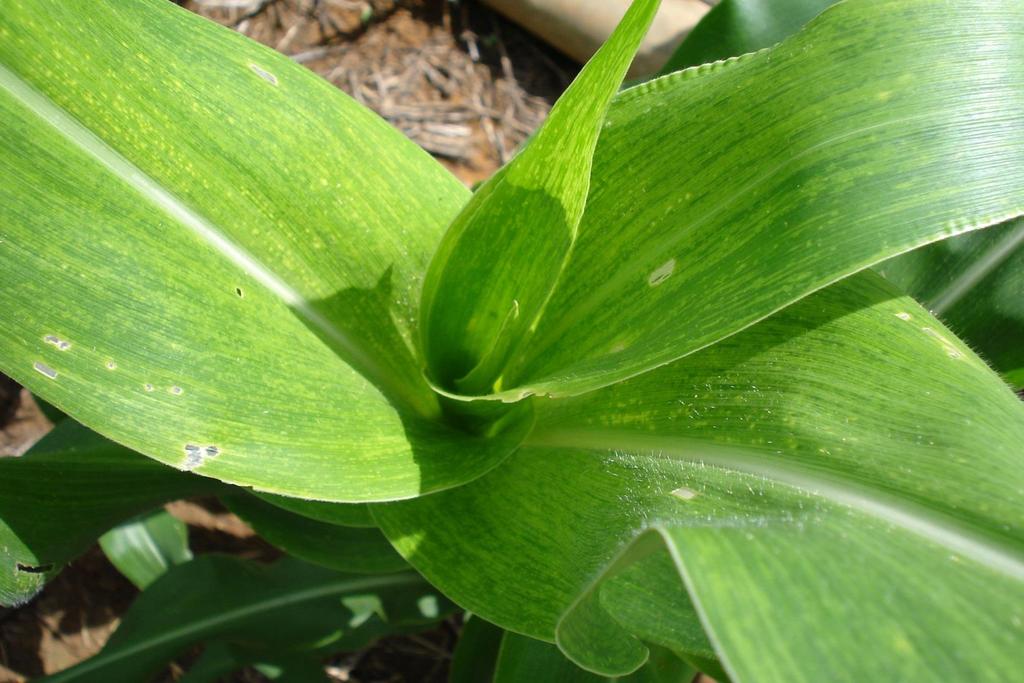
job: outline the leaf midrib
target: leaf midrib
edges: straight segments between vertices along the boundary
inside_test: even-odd
[[[287,282],[235,242],[216,225],[175,196],[59,105],[4,64],[0,63],[0,87],[36,117],[47,124],[69,143],[96,161],[159,210],[207,244],[227,260],[261,284],[283,304],[343,349],[364,376],[390,396],[401,397],[406,406],[414,408],[422,404],[413,389],[387,371],[359,344],[340,327],[317,311],[306,298]]]
[[[711,465],[747,474],[752,474],[825,499],[902,529],[1020,582],[1024,582],[1024,556],[1016,549],[988,535],[942,513],[852,482],[839,476],[829,477],[791,463],[760,457],[754,452],[693,439],[669,438],[609,429],[554,429],[530,436],[528,446],[587,449],[606,451],[644,451],[693,464]]]
[[[187,641],[190,636],[235,620],[242,620],[259,613],[334,595],[356,591],[386,588],[424,583],[423,579],[415,573],[408,572],[399,574],[333,581],[326,584],[277,596],[253,603],[209,617],[144,640],[133,646],[107,654],[101,653],[71,669],[54,675],[50,680],[54,683],[76,679],[82,675],[176,640]]]

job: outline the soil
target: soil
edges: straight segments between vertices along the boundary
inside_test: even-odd
[[[374,110],[441,161],[468,186],[488,178],[542,122],[553,102],[578,72],[579,66],[495,13],[475,3],[444,0],[175,0],[178,4],[228,26],[293,57]],[[95,546],[71,564],[30,603],[18,609],[0,608],[0,683],[25,681],[64,669],[99,652],[138,592]],[[325,663],[325,681],[381,682],[444,682],[461,621],[453,618],[428,633],[384,639],[364,651],[340,655]],[[218,552],[269,562],[280,555],[214,499],[172,503],[167,509],[187,523],[193,553]],[[53,426],[29,393],[0,374],[0,457],[21,455]],[[198,653],[192,651],[170,665],[157,680],[177,681]],[[250,683],[267,680],[254,670],[244,670],[229,680]]]

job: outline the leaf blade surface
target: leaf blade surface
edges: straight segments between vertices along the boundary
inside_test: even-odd
[[[510,401],[531,393],[569,396],[614,383],[709,345],[840,279],[894,255],[966,231],[998,224],[1021,213],[1020,144],[1024,125],[1015,102],[1023,90],[1019,34],[1024,18],[1017,3],[940,4],[925,0],[870,0],[833,6],[780,46],[734,60],[671,75],[623,92],[612,106],[595,155],[590,195],[573,254],[528,348],[510,364],[502,398]]]
[[[475,477],[508,455],[508,444],[491,449],[500,440],[472,439],[437,424],[438,401],[423,379],[413,344],[418,280],[443,227],[467,194],[446,171],[379,119],[288,59],[168,4],[143,2],[84,6],[47,2],[11,4],[0,20],[0,103],[7,131],[2,142],[4,236],[0,247],[4,316],[0,361],[5,372],[89,426],[164,463],[266,491],[313,499],[357,502],[413,496]],[[460,441],[477,454],[472,458],[446,458]]]
[[[604,116],[659,6],[660,0],[635,0],[608,41],[587,64],[553,108],[543,126],[516,157],[475,193],[472,199],[450,226],[427,273],[422,305],[424,351],[435,381],[447,389],[469,394],[490,392],[510,354],[532,331],[571,252],[586,201],[593,156]]]
[[[694,609],[732,680],[818,680],[879,675],[897,665],[909,680],[950,674],[996,681],[1012,672],[1014,645],[1021,637],[1016,596],[1024,594],[1024,523],[1017,501],[1023,488],[1019,434],[1024,430],[1024,406],[988,367],[920,307],[872,273],[864,273],[818,293],[779,315],[700,353],[625,383],[572,399],[547,402],[538,412],[538,433],[511,460],[474,484],[430,498],[372,507],[377,522],[403,555],[446,593],[490,621],[536,638],[554,639],[579,663],[609,675],[629,673],[633,660],[612,664],[606,657],[622,640],[622,628],[643,622],[643,638],[694,656],[700,654],[692,631],[673,624],[692,623]],[[614,628],[587,632],[588,642],[565,638],[587,593],[596,589],[603,608],[619,605],[599,584],[623,552],[653,534],[668,553],[689,599],[653,600],[634,588],[625,593],[659,617],[625,614]],[[782,613],[787,627],[762,648],[762,634]],[[455,560],[477,568],[472,573],[460,571]],[[488,588],[497,582],[505,587],[500,597]],[[631,577],[643,589],[643,574]]]

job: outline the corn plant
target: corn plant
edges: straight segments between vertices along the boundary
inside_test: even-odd
[[[216,494],[274,544],[340,575],[336,579],[286,563],[265,572],[278,578],[294,570],[316,598],[408,589],[423,597],[436,590],[473,615],[453,674],[468,680],[536,680],[543,673],[680,681],[687,664],[732,681],[947,680],[1007,681],[1018,675],[1024,635],[1024,408],[1007,383],[1021,383],[1019,218],[1024,210],[1024,7],[1016,0],[851,0],[836,4],[774,48],[672,73],[619,92],[620,81],[659,3],[638,0],[517,157],[473,193],[386,123],[290,60],[162,1],[5,0],[0,6],[0,260],[0,369],[70,416],[27,457],[0,463],[0,599],[19,604],[101,533],[169,499]],[[125,680],[125,663],[146,654],[135,675],[200,631],[159,619],[134,628],[165,649],[113,643],[115,654],[58,680]],[[197,571],[195,561],[171,569],[148,589],[153,604],[210,576],[254,571],[225,562]],[[976,338],[1003,377],[901,286],[948,312],[974,301],[954,323]],[[235,645],[216,650],[231,662],[258,660]],[[444,610],[422,608],[401,625],[437,618]],[[365,609],[336,616],[356,631]]]

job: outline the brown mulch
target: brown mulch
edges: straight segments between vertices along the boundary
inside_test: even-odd
[[[29,393],[6,376],[0,375],[0,457],[21,455],[45,434],[52,426]]]

